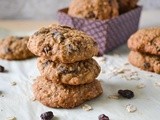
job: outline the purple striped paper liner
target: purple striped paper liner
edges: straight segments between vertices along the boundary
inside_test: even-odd
[[[138,7],[128,12],[111,19],[107,20],[90,20],[82,18],[78,18],[70,16],[67,14],[68,8],[65,8],[58,11],[58,22],[59,20],[60,24],[65,25],[76,28],[76,29],[81,30],[92,36],[98,44],[99,48],[99,54],[102,55],[111,51],[123,44],[127,42],[128,38],[135,32],[138,30],[139,22],[142,9],[142,6],[138,6]]]

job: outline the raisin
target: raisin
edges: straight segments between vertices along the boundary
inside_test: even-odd
[[[73,67],[68,68],[64,66],[59,66],[57,69],[59,74],[64,74],[77,73],[78,72],[77,68],[73,68]]]
[[[40,117],[41,117],[42,120],[52,120],[52,119],[54,116],[52,111],[47,111],[49,112],[42,113]]]
[[[72,44],[69,44],[67,45],[68,53],[72,53],[76,51],[77,51],[78,48]]]
[[[102,115],[99,115],[98,119],[99,117],[99,120],[109,120],[109,117],[104,114],[100,114]]]
[[[87,18],[95,18],[96,16],[93,11],[90,11],[87,16]]]
[[[145,63],[143,64],[144,68],[148,69],[146,68],[150,68],[150,63],[145,62]]]
[[[46,66],[50,64],[51,63],[53,62],[51,60],[47,60],[44,64]]]
[[[126,98],[130,99],[134,97],[134,92],[133,92],[130,90],[119,90],[118,93],[120,95],[125,98]]]
[[[59,31],[55,31],[52,33],[53,39],[54,37],[57,41],[59,43],[63,42],[65,38],[62,33],[58,32]]]
[[[5,72],[5,68],[4,67],[0,65],[0,72]]]
[[[46,48],[45,46],[43,50],[47,55],[49,52],[49,50],[50,52],[52,48],[50,46],[46,46]]]

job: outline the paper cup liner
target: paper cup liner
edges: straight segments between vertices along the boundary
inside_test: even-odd
[[[129,37],[138,30],[139,22],[142,9],[142,6],[138,6],[138,7],[126,13],[122,14],[117,17],[107,20],[89,20],[89,19],[73,17],[67,14],[68,10],[68,8],[65,8],[58,11],[58,22],[59,20],[60,24],[65,25],[76,28],[76,29],[84,31],[84,32],[93,37],[98,44],[99,48],[99,54],[102,55],[108,52],[113,50],[123,44],[126,43]]]

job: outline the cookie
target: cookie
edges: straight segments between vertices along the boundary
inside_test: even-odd
[[[47,28],[42,28],[31,36],[28,43],[28,47],[34,54],[38,56],[42,56],[53,61],[57,60],[63,63],[73,63],[77,61],[85,60],[90,58],[93,56],[98,54],[98,47],[97,43],[93,40],[94,39],[83,32],[77,30],[73,28],[68,27],[68,26],[53,25]]]
[[[101,86],[100,82],[96,80],[88,84],[81,85],[77,86],[66,85],[53,83],[52,81],[48,80],[43,77],[38,77],[36,81],[33,85],[33,90],[36,100],[40,101],[43,104],[49,107],[58,108],[72,108],[80,105],[86,101],[90,100],[101,95],[103,91]]]
[[[144,70],[154,72],[160,74],[160,57],[154,55],[150,55],[138,52],[131,51],[128,58],[130,63],[135,66]]]
[[[132,9],[136,8],[137,6],[138,0],[117,0],[119,5],[119,11],[120,13],[124,13],[130,11]]]
[[[54,81],[52,82],[61,83],[72,85],[76,85],[89,83],[93,81],[99,74],[100,72],[100,68],[97,62],[93,59],[92,58],[87,60],[77,62],[73,63],[64,64],[57,61],[54,61],[48,60],[44,58],[40,57],[38,60],[38,68],[40,71],[41,75],[46,77],[48,79]]]
[[[112,18],[119,15],[119,13],[118,8],[119,10],[118,4],[116,0],[73,0],[70,5],[69,7],[68,14],[74,17],[83,18],[92,19],[96,19],[103,20]]]
[[[156,55],[160,55],[160,28],[150,28],[146,29],[142,29],[138,31],[129,38],[128,42],[128,46],[131,50],[135,51],[139,51],[140,52],[152,54]]]
[[[0,40],[0,57],[1,59],[14,60],[21,60],[34,57],[34,54],[33,54],[29,51],[27,47],[27,43],[29,39],[29,37],[25,36],[27,37],[8,36],[10,37],[8,37],[4,39]]]

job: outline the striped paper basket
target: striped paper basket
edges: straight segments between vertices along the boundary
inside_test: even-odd
[[[139,24],[140,17],[142,9],[141,5],[140,7],[139,5],[138,7],[132,10],[117,17],[107,20],[92,20],[81,18],[73,17],[68,15],[67,12],[68,12],[68,8],[65,8],[58,11],[58,22],[59,20],[60,24],[69,26],[83,31],[90,35],[95,39],[99,46],[99,51],[100,55],[102,55],[112,50],[125,43],[132,34],[137,31]]]

